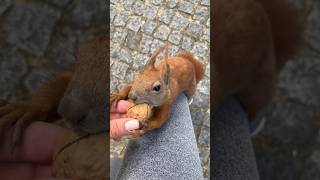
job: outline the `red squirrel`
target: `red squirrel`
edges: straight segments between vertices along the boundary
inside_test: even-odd
[[[0,101],[0,138],[2,138],[4,133],[8,129],[13,129],[12,142],[12,147],[18,144],[24,131],[31,122],[38,121],[49,121],[55,118],[59,115],[65,119],[73,128],[88,133],[95,133],[107,131],[107,108],[109,72],[109,61],[107,58],[109,39],[104,34],[80,45],[76,56],[77,60],[76,64],[64,72],[57,74],[57,76],[43,85],[33,94],[31,99],[21,104],[13,103],[9,103],[5,101]]]
[[[254,118],[257,112],[267,105],[271,100],[274,95],[279,72],[283,66],[298,50],[301,44],[303,31],[298,19],[297,13],[286,0],[231,0],[227,2],[223,0],[215,0],[212,12],[214,23],[211,29],[213,37],[213,68],[211,72],[211,76],[213,83],[213,93],[211,93],[211,100],[213,103],[213,110],[216,109],[226,96],[235,95],[243,106],[250,118]]]
[[[180,93],[184,92],[189,99],[195,94],[198,82],[204,77],[204,71],[203,64],[198,60],[189,52],[182,52],[168,58],[168,45],[164,45],[155,51],[152,55],[142,71],[135,74],[133,82],[125,87],[117,93],[112,94],[110,97],[110,105],[115,107],[119,100],[124,100],[129,99],[135,104],[140,104],[145,103],[153,108],[153,116],[143,125],[142,129],[133,133],[133,137],[138,137],[147,131],[161,127],[170,114],[172,105],[176,98]],[[159,65],[155,65],[157,56],[164,50],[164,57]]]

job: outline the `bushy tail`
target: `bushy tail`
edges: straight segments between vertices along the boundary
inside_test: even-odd
[[[289,4],[288,0],[255,0],[263,6],[267,13],[269,17],[271,23],[275,49],[276,52],[277,64],[280,69],[288,60],[290,58],[297,53],[302,44],[303,40],[303,26],[299,19],[297,12],[295,8]]]
[[[202,63],[194,57],[191,53],[187,52],[182,52],[184,53],[179,53],[174,56],[178,57],[182,57],[190,61],[193,65],[195,69],[196,77],[196,81],[197,83],[203,78],[204,74],[204,68]]]

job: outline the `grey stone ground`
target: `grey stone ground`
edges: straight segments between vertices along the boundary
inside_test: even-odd
[[[262,133],[254,139],[255,148],[261,179],[266,180],[273,180],[277,179],[282,180],[286,179],[295,180],[297,179],[306,180],[320,179],[320,88],[320,1],[314,0],[291,0],[298,8],[302,19],[306,24],[306,30],[305,34],[306,40],[303,50],[294,60],[287,64],[281,74],[278,92],[273,104],[269,108],[266,116],[267,120],[266,126]]]
[[[111,1],[111,43],[111,90],[116,91],[120,89],[131,81],[134,73],[144,65],[148,57],[148,53],[150,53],[162,44],[166,42],[170,42],[170,55],[182,50],[192,52],[202,60],[206,67],[206,77],[199,85],[197,93],[191,106],[191,110],[195,132],[202,162],[205,177],[209,179],[209,153],[210,149],[209,118],[209,74],[210,70],[209,63],[209,41],[210,37],[209,32],[210,13],[209,8],[209,1],[201,0],[191,0],[187,1],[173,0],[149,0],[141,1],[125,0],[115,1]],[[111,150],[112,156],[119,154],[126,143],[126,139],[120,142],[111,141]]]
[[[23,1],[17,0],[1,0],[0,5],[0,97],[8,99],[20,101],[26,98],[41,84],[57,72],[62,70],[75,61],[74,55],[79,43],[99,33],[105,33],[106,29],[106,18],[105,1],[97,0],[90,1],[84,0],[56,0],[52,1],[48,0],[44,1],[34,0]]]

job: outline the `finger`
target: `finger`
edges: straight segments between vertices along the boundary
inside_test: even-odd
[[[13,126],[14,124],[17,120],[22,114],[24,112],[20,111],[14,111],[0,118],[0,141],[1,143],[3,138],[2,136],[8,131],[9,127]]]
[[[1,179],[13,179],[28,180],[36,178],[48,178],[52,176],[51,173],[51,166],[49,165],[35,165],[31,163],[0,163],[0,175]]]
[[[5,162],[3,161],[10,162],[15,162],[26,161],[36,163],[50,163],[52,160],[52,156],[56,147],[63,139],[65,135],[69,130],[56,125],[43,122],[33,122],[26,130],[23,136],[22,142],[17,148],[12,155],[9,150],[10,146],[10,140],[11,142],[10,136],[5,138],[5,142],[4,147],[1,147],[0,152],[0,161]]]
[[[123,118],[127,118],[127,114],[119,113],[111,113],[110,116],[110,120],[113,120]]]
[[[12,112],[13,107],[9,106],[4,106],[0,108],[0,117],[10,112],[11,110]]]
[[[26,129],[29,124],[33,121],[35,120],[33,118],[32,120],[33,114],[31,113],[27,113],[23,115],[22,118],[17,121],[14,127],[11,144],[10,150],[13,154],[14,149],[20,142],[25,129]]]
[[[115,139],[117,139],[127,134],[128,134],[128,132],[138,129],[140,125],[138,120],[127,118],[121,118],[123,119],[119,119],[111,121],[110,122],[110,138]]]
[[[116,108],[114,107],[111,108],[111,112],[124,113],[126,113],[128,109],[129,108],[134,105],[134,104],[128,101],[122,100],[120,100],[117,105]]]

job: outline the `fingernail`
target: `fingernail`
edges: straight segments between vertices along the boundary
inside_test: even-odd
[[[137,120],[130,120],[125,123],[125,128],[127,131],[131,131],[135,130],[139,128],[139,121]]]

